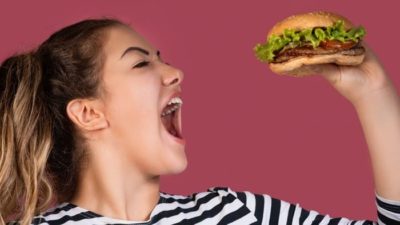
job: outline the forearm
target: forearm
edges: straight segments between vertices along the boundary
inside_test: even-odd
[[[374,175],[375,187],[377,194],[388,199],[396,200],[400,201],[400,99],[395,87],[391,84],[385,88],[378,91],[372,92],[356,103],[354,104],[362,126],[370,154]]]

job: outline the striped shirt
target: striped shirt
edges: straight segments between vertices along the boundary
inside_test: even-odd
[[[299,204],[293,204],[277,199],[265,194],[256,194],[248,191],[236,192],[227,187],[212,187],[203,192],[195,193],[187,196],[179,195],[174,195],[160,192],[160,196],[159,201],[150,214],[150,219],[146,221],[131,221],[112,218],[103,216],[96,213],[67,202],[62,203],[33,218],[32,224],[50,225],[69,224],[93,225],[108,224],[139,224],[143,225],[152,224],[199,224],[203,225],[224,224],[235,224],[239,225],[258,224],[284,225],[291,224],[297,225],[304,224],[314,225],[315,224],[325,224],[329,225],[340,224],[358,225],[367,224],[375,224],[400,225],[400,202],[386,199],[376,195],[376,202],[378,217],[378,221],[360,220],[353,220],[345,218],[333,218],[328,215],[322,215],[315,211],[301,208]],[[11,221],[8,225],[14,224]]]

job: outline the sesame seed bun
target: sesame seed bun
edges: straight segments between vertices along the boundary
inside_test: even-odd
[[[318,27],[323,27],[332,26],[336,20],[342,20],[344,23],[344,28],[347,30],[353,28],[354,26],[348,19],[340,15],[331,12],[319,11],[315,11],[317,12],[312,12],[300,14],[293,15],[277,23],[268,33],[268,37],[271,35],[281,35],[285,29],[303,30],[304,29]]]

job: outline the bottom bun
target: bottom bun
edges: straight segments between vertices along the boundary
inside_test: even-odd
[[[342,54],[345,52],[340,52],[340,53],[324,55],[303,56],[294,58],[288,61],[280,63],[270,63],[269,66],[272,71],[278,74],[295,76],[298,77],[313,75],[322,72],[320,67],[318,67],[319,64],[323,64],[334,63],[338,65],[357,65],[361,64],[364,58],[364,53],[359,55],[348,55]]]

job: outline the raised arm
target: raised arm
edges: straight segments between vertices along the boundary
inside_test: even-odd
[[[377,58],[368,47],[365,60],[359,67],[341,67],[330,65],[324,68],[325,70],[321,71],[322,75],[330,82],[335,89],[352,103],[356,110],[361,123],[368,146],[373,168],[375,184],[375,188],[378,195],[384,198],[393,200],[400,201],[400,99],[397,90]]]
[[[374,173],[376,193],[385,198],[400,201],[400,101],[399,96],[392,84],[391,83],[379,90],[373,91],[369,94],[355,102],[355,107],[359,118],[361,122],[365,137],[368,145]]]
[[[344,224],[370,224],[391,225],[400,224],[400,98],[396,89],[380,62],[370,49],[366,46],[366,57],[360,66],[340,66],[328,64],[310,67],[310,72],[320,74],[342,95],[351,102],[355,108],[361,123],[368,146],[374,174],[378,218],[376,222],[365,220],[352,220],[345,218],[333,218],[328,215],[322,215],[313,210],[302,209],[298,204],[292,204],[264,194],[254,194],[250,192],[238,192],[237,196],[258,219],[258,224]]]

